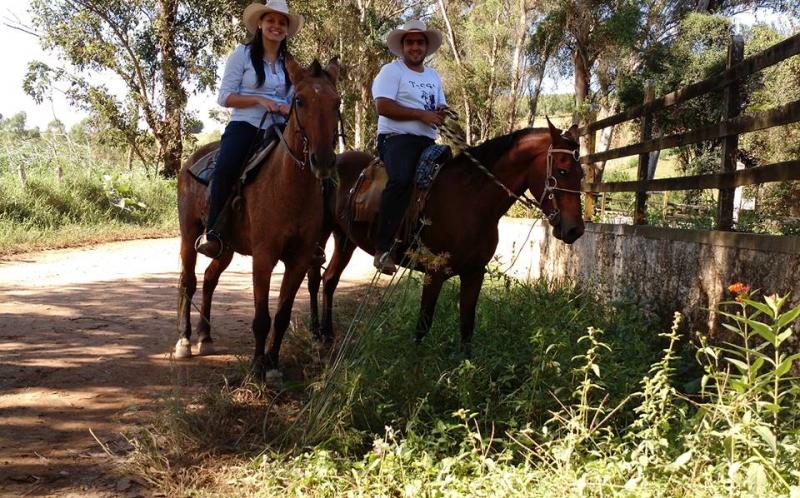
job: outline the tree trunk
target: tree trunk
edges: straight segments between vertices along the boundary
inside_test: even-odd
[[[528,120],[528,126],[534,126],[536,116],[538,107],[538,102],[545,73],[547,60],[545,59],[542,63],[537,66],[534,76],[534,87],[529,96],[529,108],[527,122]]]
[[[472,136],[471,109],[465,85],[465,74],[462,62],[452,27],[443,0],[438,0],[438,4],[447,30],[447,39],[459,70],[461,83],[461,93],[465,116],[465,140],[468,145],[472,145]]]
[[[527,25],[528,25],[526,0],[518,0],[518,6],[519,10],[517,18],[515,33],[514,49],[512,57],[511,79],[510,100],[510,112],[507,130],[507,133],[511,133],[516,127],[517,111],[517,104],[524,66],[523,52],[527,36]]]
[[[579,121],[579,126],[584,127],[590,122],[591,114],[588,108],[589,86],[591,77],[590,72],[590,66],[587,60],[581,53],[580,47],[576,47],[573,57],[575,77],[575,93],[576,105]],[[590,133],[580,138],[580,146],[581,156],[587,155],[593,153],[595,148],[595,133]],[[594,199],[590,194],[586,194],[584,199],[585,201],[584,214],[585,219],[591,219],[594,213]],[[595,184],[595,174],[596,170],[595,165],[589,164],[586,168],[585,183],[591,186]]]
[[[494,115],[495,100],[496,74],[497,58],[499,42],[498,37],[500,16],[502,11],[502,5],[499,5],[496,12],[493,27],[492,45],[489,62],[490,68],[490,76],[486,99],[487,104],[486,117],[482,121],[481,125],[480,138],[481,142],[486,140],[490,131],[492,122]]]
[[[161,72],[163,84],[164,112],[160,128],[160,137],[161,160],[163,164],[162,174],[166,177],[175,177],[180,169],[183,149],[182,138],[182,117],[186,103],[186,97],[183,90],[176,61],[177,57],[175,42],[175,35],[178,5],[178,0],[160,0],[161,9],[157,20],[159,36],[159,47],[162,59]]]
[[[357,150],[362,150],[366,145],[365,134],[367,110],[371,100],[370,93],[370,89],[365,85],[361,85],[359,97],[355,102],[354,119],[354,143],[353,147]]]

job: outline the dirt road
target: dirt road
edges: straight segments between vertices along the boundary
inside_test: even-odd
[[[252,305],[250,258],[237,256],[219,282],[211,321],[219,355],[182,361],[171,360],[169,354],[176,340],[175,309],[179,263],[177,238],[114,243],[85,248],[34,253],[0,261],[0,496],[136,496],[146,492],[125,477],[109,475],[110,463],[90,433],[111,446],[122,442],[119,434],[132,425],[147,422],[160,394],[175,386],[196,387],[239,355],[251,355],[252,339],[250,328]],[[344,275],[340,287],[344,292],[357,288],[371,272],[370,258],[359,250]],[[293,319],[304,318],[308,308],[306,287],[299,292]],[[273,276],[272,295],[276,299],[282,273],[280,265]],[[201,258],[197,269],[204,270],[206,260]],[[199,289],[194,302],[199,303]]]

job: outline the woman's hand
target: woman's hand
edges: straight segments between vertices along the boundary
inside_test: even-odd
[[[271,113],[277,113],[281,112],[280,107],[278,103],[272,100],[268,99],[262,96],[259,100],[259,104],[265,108],[265,109]]]
[[[282,104],[278,106],[278,112],[284,116],[288,116],[290,113],[290,106],[287,104]]]

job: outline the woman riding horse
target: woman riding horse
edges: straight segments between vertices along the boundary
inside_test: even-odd
[[[254,179],[243,187],[239,216],[234,218],[225,245],[205,271],[200,321],[197,329],[199,354],[208,354],[213,351],[210,330],[210,312],[212,296],[220,275],[228,267],[234,252],[252,256],[255,311],[252,328],[255,338],[254,369],[262,375],[277,367],[279,351],[284,333],[288,326],[292,307],[297,291],[312,261],[323,223],[323,203],[320,182],[332,176],[335,168],[334,142],[337,135],[339,96],[335,87],[338,74],[338,64],[333,59],[325,70],[315,59],[309,70],[304,70],[290,57],[286,57],[285,66],[294,90],[288,113],[288,121],[279,144],[265,160]],[[175,357],[182,358],[191,356],[191,299],[196,289],[195,263],[198,254],[193,242],[203,232],[208,200],[206,187],[195,180],[187,171],[197,160],[215,149],[219,144],[213,143],[200,148],[185,164],[179,176],[178,187],[178,203],[181,234],[181,271],[179,297],[179,338],[175,348]],[[285,264],[277,311],[268,345],[267,340],[272,323],[268,308],[271,273],[279,260]]]
[[[223,235],[224,227],[217,226],[218,218],[229,196],[248,154],[259,134],[264,131],[267,139],[275,135],[274,126],[284,127],[292,94],[291,81],[286,70],[287,38],[296,34],[303,25],[303,16],[290,13],[285,2],[281,0],[272,0],[267,4],[253,3],[246,8],[243,15],[245,25],[253,37],[248,43],[237,46],[227,59],[217,101],[221,106],[233,108],[229,122],[222,137],[211,184],[210,202],[204,240],[197,240],[197,251],[211,258],[220,258],[224,249]],[[266,110],[271,118],[265,122],[263,117]]]

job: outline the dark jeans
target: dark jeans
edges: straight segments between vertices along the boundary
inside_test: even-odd
[[[258,132],[258,128],[246,122],[240,121],[230,121],[227,126],[221,138],[220,147],[211,183],[210,203],[207,224],[207,232],[215,228],[218,218],[232,190],[241,174],[244,165]],[[269,135],[276,135],[271,126],[266,132]]]
[[[401,135],[378,135],[377,151],[385,166],[388,177],[388,181],[381,200],[379,224],[376,236],[376,246],[379,251],[384,252],[389,250],[409,204],[417,163],[423,150],[434,143],[433,139],[423,136],[405,134]]]

